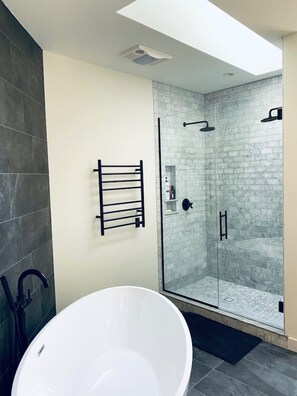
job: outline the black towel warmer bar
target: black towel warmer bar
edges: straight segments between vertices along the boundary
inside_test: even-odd
[[[105,230],[133,225],[138,229],[140,226],[145,227],[144,193],[144,183],[143,162],[141,159],[139,165],[102,165],[102,161],[98,159],[98,169],[93,169],[94,172],[98,172],[99,192],[99,204],[100,214],[95,217],[100,219],[101,231],[101,236],[105,235]],[[104,198],[104,192],[109,191],[118,191],[131,190],[134,189],[140,189],[140,199],[138,200],[119,202],[105,203]],[[121,176],[123,175],[139,175],[139,178],[135,179],[125,179],[105,180],[105,176]],[[105,184],[122,183],[134,183],[140,181],[140,185],[125,187],[104,187]],[[103,168],[134,168],[134,171],[122,172],[103,172]],[[105,211],[105,207],[111,207],[119,205],[130,205],[133,204],[139,204],[134,207],[123,209]],[[105,215],[111,215],[116,213],[131,212],[136,210],[136,214],[118,217],[108,218],[106,220]],[[132,218],[136,221],[116,225],[106,226],[105,224],[110,222],[123,220]]]

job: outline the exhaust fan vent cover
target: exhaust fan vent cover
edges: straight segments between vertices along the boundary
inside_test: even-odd
[[[169,55],[153,49],[140,45],[136,45],[136,46],[130,48],[120,53],[119,55],[136,63],[140,65],[154,65],[159,64],[167,60],[173,59],[171,58],[173,57]]]

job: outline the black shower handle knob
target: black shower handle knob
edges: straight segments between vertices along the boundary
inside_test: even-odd
[[[193,202],[190,202],[190,200],[186,198],[185,198],[182,203],[182,207],[185,211],[189,209],[189,208],[193,209]]]

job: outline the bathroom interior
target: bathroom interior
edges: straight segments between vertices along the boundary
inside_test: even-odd
[[[193,22],[190,11],[175,1],[169,12],[165,1],[117,0],[113,2],[66,0],[45,2],[0,0],[0,278],[7,281],[6,293],[0,283],[0,395],[10,396],[12,381],[16,370],[14,302],[8,303],[7,292],[21,305],[18,295],[30,290],[25,308],[25,330],[29,343],[58,313],[80,298],[106,288],[125,285],[144,287],[162,293],[182,311],[190,311],[261,338],[271,353],[278,353],[277,362],[285,369],[273,368],[270,363],[260,363],[269,370],[276,370],[297,393],[296,231],[297,182],[295,176],[297,142],[295,137],[295,104],[297,100],[297,26],[294,20],[297,5],[289,4],[283,9],[276,1],[230,3],[226,0],[196,1],[197,7],[211,6],[247,27],[269,45],[267,56],[233,38],[229,43],[227,28],[221,36],[230,49],[224,48],[222,55],[197,47],[194,38],[175,36],[173,30],[166,30],[174,11],[174,3],[180,6],[178,28]],[[136,193],[130,179],[124,189],[106,192],[103,197],[101,163],[118,168],[132,163],[141,183]],[[189,396],[214,395],[213,388],[203,388],[206,363],[194,356]],[[108,206],[133,215],[114,220],[108,215],[103,220],[103,198],[114,202],[128,201],[132,206]],[[222,25],[215,26],[206,17],[200,18],[207,39],[216,28],[216,34],[222,33]],[[263,388],[244,382],[245,386],[268,394]],[[212,366],[207,374],[224,376]],[[275,51],[277,61],[267,58],[270,50]],[[266,69],[255,72],[258,60]],[[219,45],[211,35],[213,48]],[[243,63],[248,59],[251,72]],[[195,377],[200,369],[204,376]]]

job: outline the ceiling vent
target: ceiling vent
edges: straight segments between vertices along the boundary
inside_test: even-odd
[[[169,55],[153,49],[145,47],[141,45],[137,45],[135,46],[130,48],[120,53],[119,55],[130,60],[131,60],[137,64],[142,65],[154,65],[159,64],[167,60],[173,59],[171,58],[173,57]]]

